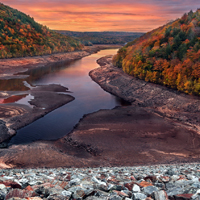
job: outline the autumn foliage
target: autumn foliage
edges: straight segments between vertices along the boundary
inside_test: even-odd
[[[83,46],[80,41],[68,36],[65,36],[50,30],[46,27],[39,24],[35,22],[33,18],[23,13],[4,5],[0,3],[0,58],[7,58],[16,57],[31,56],[48,54],[62,52],[67,52],[81,49]]]
[[[164,26],[154,30],[129,43],[118,51],[118,54],[114,56],[113,61],[115,66],[123,68],[124,71],[129,74],[149,82],[158,83],[169,87],[174,88],[189,94],[195,94],[200,95],[200,8],[195,12],[190,11],[188,14],[184,14],[181,18],[169,23]]]

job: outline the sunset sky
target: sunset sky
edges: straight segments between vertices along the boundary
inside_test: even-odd
[[[124,31],[147,32],[170,21],[182,16],[185,12],[189,12],[191,10],[196,11],[197,8],[200,8],[200,0],[129,0],[34,0],[1,0],[2,3],[17,9],[31,16],[38,22],[52,29],[59,30],[84,31]]]

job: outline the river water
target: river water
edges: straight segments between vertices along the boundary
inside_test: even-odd
[[[74,127],[84,115],[95,112],[101,109],[111,109],[122,104],[121,100],[110,94],[101,89],[99,85],[92,81],[88,74],[93,69],[99,67],[99,66],[96,62],[97,59],[106,55],[116,54],[117,49],[112,49],[110,50],[102,50],[96,54],[93,54],[89,56],[65,65],[64,66],[50,67],[33,70],[28,72],[30,76],[26,81],[31,85],[35,86],[36,85],[60,84],[68,88],[69,88],[70,94],[75,97],[75,100],[55,110],[43,117],[29,125],[17,131],[17,134],[10,140],[10,145],[15,144],[21,144],[28,143],[39,140],[55,140],[62,137],[72,131]],[[32,97],[27,96],[19,100],[15,103],[27,104],[27,101]]]

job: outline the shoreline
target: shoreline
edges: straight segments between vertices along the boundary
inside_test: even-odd
[[[64,63],[69,63],[69,62],[77,60],[90,55],[104,49],[117,48],[121,46],[119,45],[95,45],[86,47],[81,51],[68,52],[64,53],[59,53],[47,55],[30,57],[11,58],[7,59],[0,59],[0,80],[3,79],[19,78],[28,77],[25,75],[14,75],[19,73],[26,72],[27,70],[39,68],[49,64],[54,64],[59,63],[57,64]]]
[[[174,120],[184,126],[200,134],[200,116],[198,116],[198,112],[200,112],[200,98],[197,96],[188,95],[167,87],[152,83],[144,81],[129,75],[125,73],[120,69],[113,66],[111,62],[113,56],[107,56],[99,59],[97,62],[101,67],[90,72],[90,77],[106,91],[127,101],[131,103],[132,105],[144,108],[160,116],[169,120]]]

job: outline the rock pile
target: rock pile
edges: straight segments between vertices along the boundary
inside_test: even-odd
[[[80,200],[84,199],[89,200],[131,200],[129,199],[138,200],[142,199],[151,200],[163,200],[172,199],[179,200],[200,199],[200,184],[199,180],[200,174],[200,164],[181,164],[179,165],[165,165],[153,166],[131,167],[96,168],[74,169],[75,168],[65,169],[61,168],[55,169],[22,169],[2,170],[0,173],[0,199],[13,200],[23,199],[36,200],[44,199],[49,200]]]

